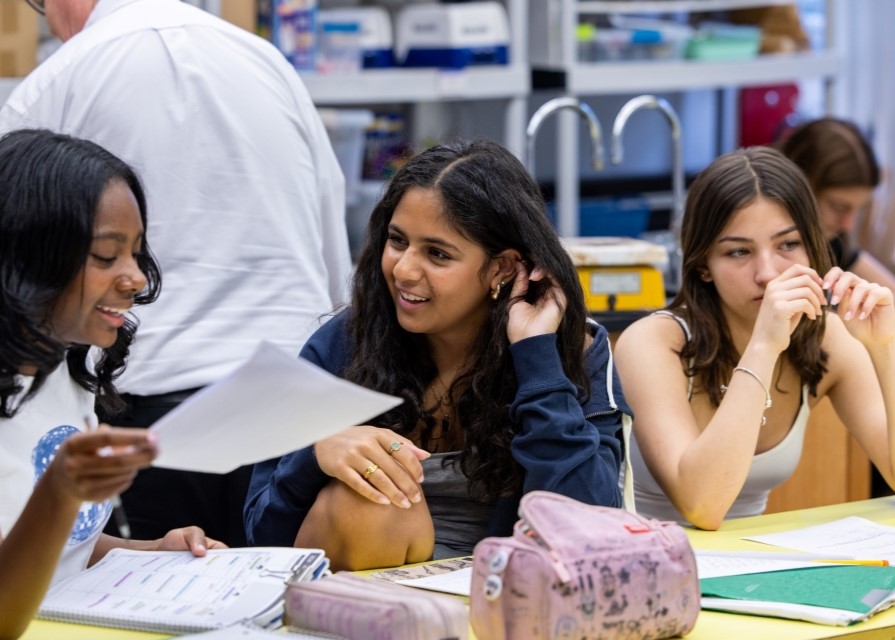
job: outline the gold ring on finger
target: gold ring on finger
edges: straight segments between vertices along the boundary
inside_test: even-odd
[[[390,456],[394,454],[399,451],[403,443],[396,441],[392,441],[389,446],[388,453]]]
[[[367,467],[363,474],[363,479],[367,480],[379,469],[378,465],[374,463]]]

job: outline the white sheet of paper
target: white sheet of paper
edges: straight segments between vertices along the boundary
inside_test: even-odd
[[[699,579],[777,571],[818,566],[818,564],[808,559],[799,560],[788,554],[779,554],[787,557],[781,558],[773,558],[771,552],[761,556],[747,552],[740,553],[734,552],[714,552],[697,550],[695,554],[696,558],[698,575]]]
[[[857,516],[852,516],[824,524],[780,533],[768,534],[744,538],[763,543],[833,557],[845,555],[859,559],[869,559],[888,560],[891,564],[895,564],[895,527],[882,525]]]
[[[397,580],[396,583],[423,589],[438,591],[455,595],[465,596],[469,596],[471,591],[472,567],[466,568],[421,578]]]
[[[158,437],[159,454],[153,464],[159,467],[217,473],[226,473],[240,466],[276,457],[301,448],[350,426],[359,424],[400,404],[402,399],[369,390],[334,376],[305,360],[286,353],[269,343],[262,343],[253,356],[225,378],[195,394],[154,424],[151,429]]]

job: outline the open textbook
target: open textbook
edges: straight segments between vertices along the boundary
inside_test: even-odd
[[[320,549],[250,547],[233,549],[209,550],[205,557],[198,558],[187,552],[114,549],[93,567],[61,581],[50,590],[40,607],[37,617],[42,619],[154,632],[180,634],[221,628],[250,620],[268,621],[281,612],[286,580],[314,580],[328,571],[328,560]]]

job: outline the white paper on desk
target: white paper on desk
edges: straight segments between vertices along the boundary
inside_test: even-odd
[[[403,579],[395,581],[396,583],[419,588],[463,596],[470,596],[471,590],[472,566],[467,568],[414,579]]]
[[[770,572],[811,567],[818,567],[817,563],[810,560],[776,559],[769,557],[760,557],[747,553],[739,554],[735,552],[716,552],[697,550],[695,553],[697,565],[697,572],[699,579]]]
[[[226,473],[240,466],[276,457],[301,448],[350,426],[359,424],[400,404],[402,399],[372,391],[336,377],[303,359],[287,354],[266,341],[260,345],[253,356],[228,376],[192,396],[153,425],[150,429],[157,434],[159,450],[154,466],[203,472]]]
[[[283,629],[272,631],[253,626],[247,622],[210,631],[180,636],[181,639],[210,640],[316,640],[323,638],[334,640],[342,640],[343,636],[307,631],[300,632],[292,629],[287,631]]]
[[[866,618],[865,615],[850,611],[809,605],[763,601],[741,600],[711,597],[702,597],[700,603],[702,609],[714,610],[762,616],[767,616],[806,621],[821,624],[847,626]]]
[[[744,539],[782,547],[831,556],[849,556],[853,558],[887,560],[895,566],[895,527],[882,525],[857,516],[852,516],[823,524],[785,532],[748,537]]]

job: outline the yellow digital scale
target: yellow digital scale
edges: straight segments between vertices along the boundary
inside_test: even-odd
[[[633,238],[623,237],[579,237],[561,239],[577,270],[584,293],[587,310],[592,312],[651,310],[659,309],[665,306],[666,300],[663,272],[668,263],[668,252],[665,246]]]

